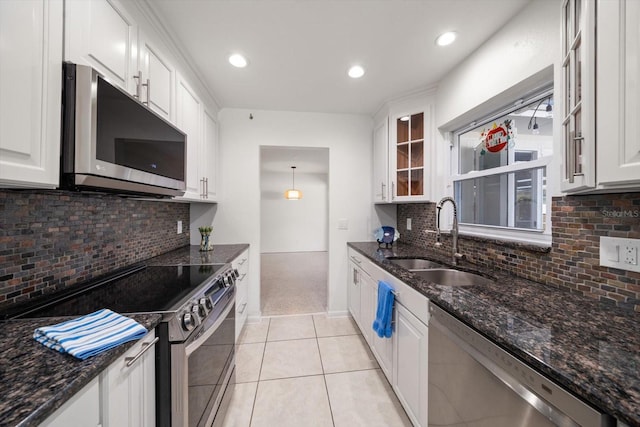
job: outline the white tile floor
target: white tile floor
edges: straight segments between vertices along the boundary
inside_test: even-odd
[[[284,317],[264,318],[260,324],[247,324],[239,340],[236,356],[236,385],[227,415],[222,425],[226,427],[254,427],[319,426],[336,427],[373,426],[390,427],[411,426],[410,422],[351,317],[334,318],[323,315],[305,315]]]

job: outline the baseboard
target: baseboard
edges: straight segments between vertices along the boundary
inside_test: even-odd
[[[342,310],[340,311],[327,311],[327,317],[344,317],[350,315],[349,311],[347,310]]]

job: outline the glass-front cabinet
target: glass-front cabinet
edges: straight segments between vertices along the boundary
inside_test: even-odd
[[[637,23],[640,16],[640,2],[633,0],[608,1],[604,0],[564,0],[562,4],[562,140],[563,168],[562,191],[570,193],[602,192],[626,190],[637,191],[640,187],[640,140],[637,136],[640,122],[638,112],[640,88],[638,77],[640,73],[640,34]]]
[[[595,168],[595,24],[596,20],[595,1],[587,0],[564,0],[562,12],[562,60],[563,100],[562,119],[563,167],[562,190],[570,192],[592,188],[596,185]]]
[[[428,169],[430,140],[429,135],[429,111],[413,111],[411,113],[392,116],[390,122],[391,126],[389,146],[390,152],[390,178],[391,184],[390,189],[392,202],[412,201],[426,201],[429,197],[429,177],[430,169]]]

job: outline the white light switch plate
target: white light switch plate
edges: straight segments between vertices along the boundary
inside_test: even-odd
[[[408,230],[412,230],[412,220],[411,218],[407,218],[406,223],[406,229]]]
[[[348,230],[348,219],[345,219],[343,218],[338,220],[338,229],[343,230]]]
[[[624,270],[640,272],[640,264],[639,260],[640,248],[640,239],[633,239],[606,237],[600,237],[600,265]]]
[[[182,229],[182,221],[178,220],[177,223],[177,234],[182,234],[183,230]]]

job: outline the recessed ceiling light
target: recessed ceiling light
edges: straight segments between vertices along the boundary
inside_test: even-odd
[[[457,36],[456,32],[450,31],[452,32],[446,32],[438,36],[436,40],[436,44],[440,46],[445,46],[449,45],[454,42]]]
[[[350,77],[356,79],[362,77],[365,73],[365,71],[362,66],[356,65],[351,67],[348,71],[349,78]]]
[[[239,54],[232,54],[229,58],[229,62],[234,66],[238,68],[243,68],[247,66],[247,61],[244,56],[243,56]]]

